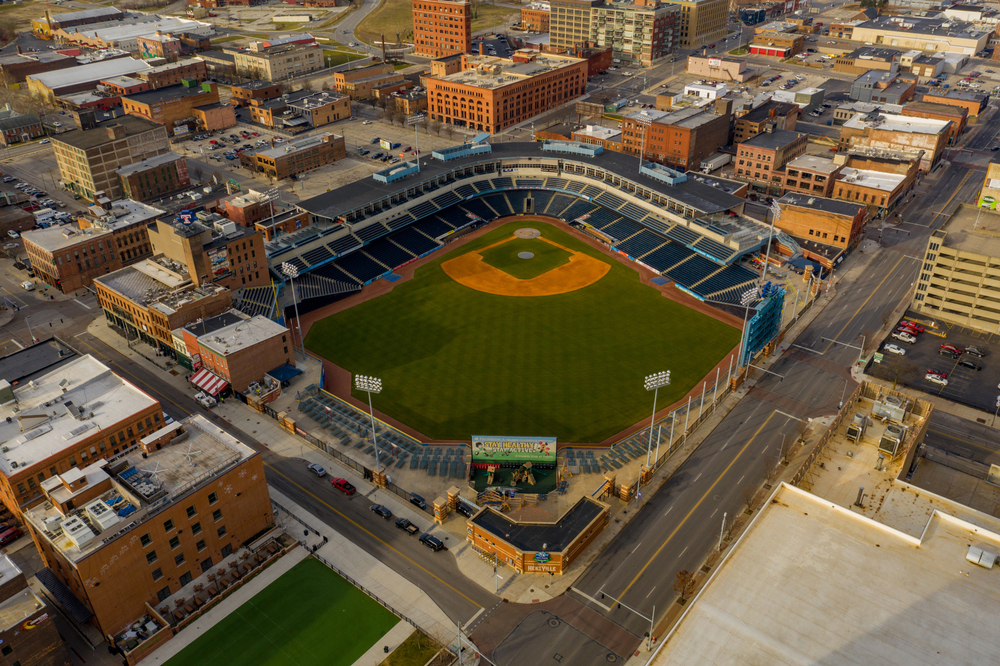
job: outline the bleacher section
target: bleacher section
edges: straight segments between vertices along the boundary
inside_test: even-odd
[[[326,246],[319,246],[302,254],[301,259],[311,266],[322,262],[332,257],[332,253],[328,250]]]
[[[506,177],[501,177],[497,178],[493,178],[491,182],[492,182],[493,189],[501,190],[505,190],[510,189],[514,187],[514,183],[512,178]]]
[[[365,283],[381,275],[387,271],[386,267],[378,263],[364,254],[359,250],[338,259],[335,262],[339,268],[360,282]],[[332,274],[326,276],[333,278]]]
[[[441,209],[448,207],[460,201],[462,197],[460,197],[452,191],[447,191],[432,199],[433,203]]]
[[[606,208],[599,207],[588,215],[584,221],[594,227],[600,229],[610,225],[622,217],[616,213]]]
[[[568,180],[562,178],[550,177],[545,180],[545,187],[549,188],[558,189],[567,189]]]
[[[693,245],[693,249],[706,253],[721,262],[725,262],[731,257],[734,252],[731,248],[706,237],[702,237],[698,242]]]
[[[625,200],[615,195],[608,192],[604,192],[595,198],[595,202],[601,204],[601,205],[611,209],[616,210],[625,204]]]
[[[539,190],[530,192],[530,195],[533,201],[533,214],[542,214],[556,194],[546,191]]]
[[[642,262],[662,273],[666,271],[694,254],[693,252],[681,244],[671,241],[643,257]]]
[[[360,241],[354,236],[350,234],[325,245],[334,255],[342,254],[360,245]]]
[[[470,201],[464,202],[458,207],[476,215],[485,220],[492,220],[500,216],[500,213],[492,209],[482,197]]]
[[[383,264],[389,269],[404,264],[416,257],[411,253],[387,239],[383,239],[378,242],[367,246],[363,251],[377,261]]]
[[[481,198],[485,202],[502,217],[505,216],[509,216],[514,214],[509,205],[506,198],[503,193],[496,193],[494,194],[487,195]]]
[[[318,275],[333,280],[350,284],[356,284],[360,285],[361,283],[357,278],[349,275],[340,269],[335,262],[330,262],[312,272]]]
[[[393,241],[403,247],[417,256],[419,256],[441,245],[412,227],[409,227],[398,232],[391,237]]]
[[[418,219],[431,214],[439,210],[431,201],[425,201],[409,209],[411,215]]]
[[[469,196],[476,194],[476,189],[472,185],[468,183],[464,183],[456,187],[454,191],[459,197],[463,199]]]
[[[354,234],[364,242],[369,242],[383,235],[389,233],[389,231],[383,224],[375,223],[354,231]]]
[[[585,214],[588,214],[600,208],[589,201],[578,200],[569,207],[560,216],[568,221],[572,221]]]
[[[643,230],[645,228],[638,223],[623,217],[610,225],[604,227],[601,231],[605,234],[620,241],[630,237]]]
[[[562,212],[575,202],[577,201],[577,199],[568,195],[558,194],[554,194],[550,203],[546,209],[541,213],[554,217],[563,217]],[[536,207],[536,211],[538,211],[537,206]]]
[[[275,287],[269,286],[245,287],[233,292],[233,307],[238,310],[252,317],[259,315],[270,318],[276,315]]]
[[[411,229],[418,230],[424,234],[435,239],[455,229],[438,215],[424,219],[412,225]],[[405,229],[396,233],[401,235]]]
[[[506,197],[515,214],[525,214],[525,201],[529,196],[529,192],[523,191],[511,191],[506,193]]]
[[[726,292],[735,290],[741,293],[745,289],[737,289],[757,279],[757,274],[739,265],[732,264],[697,285],[696,289],[699,294],[718,300],[731,300],[735,303],[739,298],[738,292],[735,299],[726,298]]]
[[[690,245],[696,242],[701,236],[687,228],[680,225],[675,225],[667,234],[670,238],[686,245]]]
[[[637,258],[652,251],[664,243],[666,239],[660,235],[647,229],[644,229],[624,242],[618,244],[617,248],[632,257]]]
[[[683,285],[690,287],[696,284],[711,274],[719,270],[720,266],[718,264],[698,255],[693,254],[687,261],[675,266],[667,272],[668,277]]]

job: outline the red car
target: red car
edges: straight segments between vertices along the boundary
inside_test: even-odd
[[[349,496],[355,494],[356,488],[345,479],[341,478],[334,478],[331,482],[334,487]]]
[[[21,531],[15,528],[11,528],[0,533],[0,548],[8,545],[22,536]]]
[[[896,331],[905,332],[910,333],[916,337],[920,332],[916,329],[905,325],[901,325],[897,327]]]
[[[936,370],[930,369],[926,370],[926,374],[930,374],[935,375],[942,378],[942,379],[946,379],[948,375],[945,373]]]
[[[916,323],[906,320],[901,321],[901,325],[915,330],[919,332],[924,332],[926,328]]]
[[[261,135],[257,132],[251,132],[251,135],[255,137],[259,137]]]
[[[964,351],[952,345],[947,344],[943,344],[940,348],[949,350],[957,354],[962,354]]]

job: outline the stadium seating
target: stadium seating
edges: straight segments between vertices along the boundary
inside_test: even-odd
[[[545,188],[561,189],[565,189],[568,182],[566,179],[553,177],[550,177],[545,180]]]
[[[625,215],[631,219],[639,221],[650,214],[644,209],[633,203],[628,202],[618,210],[621,214]]]
[[[458,208],[472,213],[487,221],[492,220],[500,216],[500,213],[489,207],[482,197],[462,203]]]
[[[429,238],[411,226],[393,234],[391,239],[418,257],[433,249],[440,246],[440,244]]]
[[[488,204],[490,208],[498,212],[499,217],[513,215],[514,213],[509,204],[507,199],[502,192],[483,196],[481,200]]]
[[[668,242],[642,258],[642,262],[661,272],[666,271],[694,254],[691,250],[680,244],[675,242]]]
[[[697,293],[707,296],[719,292],[725,291],[757,279],[757,274],[739,265],[728,265],[720,271],[697,285]]]
[[[660,233],[666,235],[668,235],[669,230],[675,225],[670,222],[664,221],[652,215],[648,215],[645,219],[642,220],[643,224]]]
[[[603,189],[595,185],[586,185],[583,189],[581,193],[586,197],[595,198],[604,192]]]
[[[501,190],[510,189],[514,187],[514,182],[512,178],[508,177],[496,177],[492,179],[492,183],[493,189]]]
[[[518,187],[539,187],[543,186],[543,179],[518,178],[516,182]]]
[[[335,262],[330,262],[312,272],[315,274],[334,280],[351,284],[359,284],[361,281],[354,277],[347,274],[338,267]]]
[[[389,233],[389,229],[383,225],[378,223],[374,223],[367,226],[354,232],[356,236],[366,243],[386,234]]]
[[[577,192],[581,192],[587,184],[576,181],[568,181],[565,186],[564,189],[568,191]]]
[[[537,190],[529,193],[533,201],[533,205],[532,212],[535,214],[542,214],[556,195],[553,193],[547,191]]]
[[[692,248],[708,254],[720,262],[725,263],[735,251],[730,248],[707,237],[704,237],[695,244]]]
[[[505,193],[508,201],[514,213],[518,215],[524,214],[525,210],[524,202],[529,197],[529,193],[524,191],[510,191]]]
[[[566,209],[561,216],[562,218],[571,221],[583,215],[588,214],[600,208],[596,205],[587,201],[579,200]]]
[[[675,225],[667,234],[670,238],[686,245],[691,245],[701,238],[701,235],[681,225]]]
[[[662,245],[667,239],[647,229],[643,229],[642,231],[625,241],[618,244],[617,248],[632,257],[638,258]]]
[[[329,243],[325,246],[335,255],[342,254],[360,245],[360,241],[354,236],[349,234],[345,236]]]
[[[340,258],[334,262],[340,269],[352,276],[362,283],[366,283],[387,272],[386,268],[361,252],[357,251]],[[331,274],[326,277],[333,277]]]
[[[599,207],[590,213],[585,221],[592,226],[596,228],[601,229],[610,225],[621,218],[622,216],[611,210],[603,207]]]
[[[302,254],[301,257],[303,261],[310,265],[314,265],[332,257],[333,255],[327,247],[323,246],[319,246]]]
[[[693,255],[686,261],[670,269],[667,274],[672,279],[681,284],[690,288],[694,285],[719,269],[719,265],[699,255]]]
[[[595,202],[600,204],[603,206],[616,210],[625,204],[625,200],[620,197],[609,192],[604,192],[595,198]]]
[[[433,203],[437,205],[441,209],[446,208],[460,201],[462,197],[460,197],[452,191],[447,191],[432,199]]]
[[[610,225],[604,227],[601,231],[605,234],[610,236],[618,240],[623,240],[645,229],[638,223],[623,217]]]
[[[469,183],[463,183],[455,188],[454,192],[460,197],[464,199],[469,196],[476,194],[476,189]]]
[[[578,200],[573,197],[561,194],[553,194],[552,199],[547,208],[543,212],[547,215],[555,217],[563,217],[562,212],[572,204]],[[536,211],[538,211],[537,204],[536,206]]]
[[[440,210],[430,201],[424,201],[409,209],[409,212],[414,218],[419,219]]]
[[[437,238],[444,234],[453,230],[455,228],[445,222],[440,216],[436,215],[424,219],[416,223],[408,228],[422,232],[432,238]]]
[[[389,268],[392,269],[405,263],[413,259],[415,255],[395,244],[386,238],[378,241],[364,248],[364,253]]]

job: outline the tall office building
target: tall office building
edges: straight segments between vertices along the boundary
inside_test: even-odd
[[[415,54],[435,58],[460,53],[469,53],[471,49],[471,31],[472,13],[471,2],[467,0],[450,1],[446,0],[421,0],[413,3],[413,21]]]
[[[615,63],[648,66],[676,50],[681,20],[681,10],[658,0],[638,0],[634,3],[616,2],[604,2],[600,0],[554,0],[551,4],[549,29],[551,46],[554,51],[567,51],[572,54],[578,49],[589,45],[612,48],[612,57]]]
[[[678,40],[680,48],[695,48],[712,45],[726,37],[729,2],[725,0],[662,0],[677,7],[681,10]]]

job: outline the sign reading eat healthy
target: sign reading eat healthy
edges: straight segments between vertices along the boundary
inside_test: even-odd
[[[472,436],[472,462],[477,463],[491,463],[496,464],[529,462],[556,464],[557,442],[556,438],[536,437]]]

